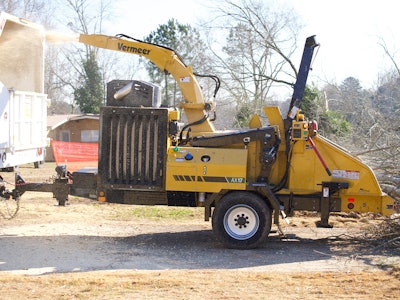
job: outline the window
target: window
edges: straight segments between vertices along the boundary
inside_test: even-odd
[[[60,141],[69,142],[70,140],[70,131],[68,130],[62,130],[64,131],[60,131]]]
[[[81,133],[81,142],[98,142],[99,140],[99,130],[82,130]]]

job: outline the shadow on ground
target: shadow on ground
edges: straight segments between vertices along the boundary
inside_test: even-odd
[[[355,261],[347,244],[341,251],[338,239],[309,239],[301,238],[295,234],[288,235],[286,239],[282,239],[278,234],[272,234],[263,247],[251,250],[237,250],[223,248],[215,239],[211,230],[199,230],[195,231],[167,232],[135,235],[127,237],[114,237],[71,235],[49,236],[0,236],[0,271],[10,271],[24,273],[38,274],[58,272],[79,272],[99,270],[119,270],[126,269],[149,270],[180,269],[233,269],[254,268],[265,271],[326,271],[336,271],[340,268],[354,267],[354,263],[365,268],[365,264],[372,265],[371,258],[358,257]]]

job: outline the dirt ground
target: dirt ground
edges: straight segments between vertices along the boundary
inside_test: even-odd
[[[198,208],[152,207],[109,204],[101,204],[85,198],[71,197],[68,206],[60,208],[49,193],[28,192],[22,196],[18,215],[10,220],[0,219],[0,298],[5,299],[154,299],[283,299],[400,299],[400,249],[361,239],[365,234],[382,226],[382,218],[373,215],[353,216],[339,214],[331,217],[332,229],[316,228],[314,223],[319,219],[316,214],[299,214],[291,219],[291,225],[283,225],[284,237],[277,233],[275,226],[264,246],[253,250],[235,250],[223,248],[214,238],[210,222],[203,222],[203,210]],[[42,182],[54,175],[54,164],[46,163],[45,169],[35,169],[31,166],[20,167],[19,171],[26,180],[32,182]],[[2,173],[10,188],[12,188],[14,173]]]

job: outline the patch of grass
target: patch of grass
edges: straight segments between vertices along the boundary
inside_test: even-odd
[[[203,211],[202,209],[189,208],[173,207],[151,206],[138,206],[129,210],[129,215],[135,217],[141,218],[158,219],[186,219],[191,218],[197,215]]]

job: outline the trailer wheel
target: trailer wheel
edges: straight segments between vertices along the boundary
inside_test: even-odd
[[[217,204],[214,210],[212,221],[213,232],[219,241],[225,246],[229,248],[244,249],[251,249],[260,246],[266,239],[270,231],[272,221],[271,210],[263,199],[258,195],[248,192],[233,192],[224,196]]]

